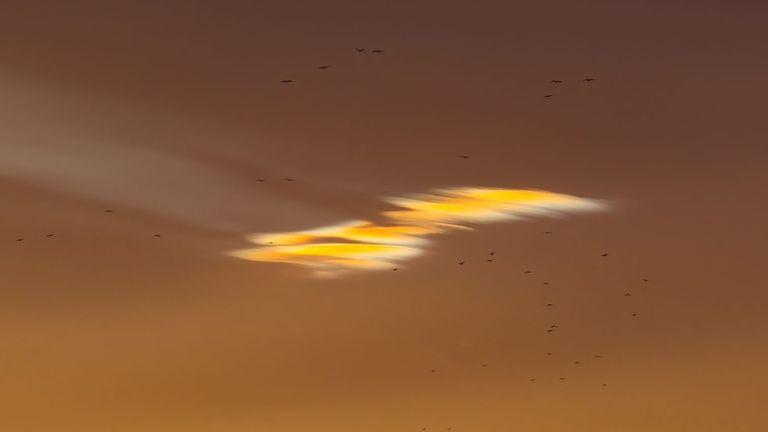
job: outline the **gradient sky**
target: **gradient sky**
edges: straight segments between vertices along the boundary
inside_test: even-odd
[[[268,432],[437,431],[532,432],[767,431],[768,294],[764,280],[768,170],[766,126],[768,6],[762,1],[366,1],[8,1],[0,3],[0,334],[0,429],[15,432]],[[385,198],[459,187],[537,189],[610,203],[606,211],[493,223],[430,237],[420,256],[400,263],[398,271],[362,271],[336,278],[315,278],[300,266],[240,260],[227,254],[251,246],[250,235],[308,230],[356,220],[384,223],[381,216],[394,208]],[[386,50],[383,54],[357,53],[355,47]]]

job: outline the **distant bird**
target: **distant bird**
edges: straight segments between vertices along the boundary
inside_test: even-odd
[[[644,282],[648,282],[650,280],[646,279],[640,279]]]
[[[291,182],[295,180],[292,178],[285,178],[282,180],[287,181]]]
[[[493,262],[493,259],[487,259],[486,262]]]
[[[491,251],[489,254],[492,256],[495,255],[495,251]]]
[[[49,238],[54,237],[54,234],[47,234],[46,237]]]
[[[563,81],[561,80],[551,80],[550,83],[557,84],[563,83]]]
[[[467,159],[471,157],[468,155],[461,155],[457,156],[460,158]]]
[[[525,274],[529,274],[533,272],[531,270],[527,270],[523,273]]]
[[[554,330],[550,328],[549,330],[548,328],[546,332],[548,333],[552,333]]]
[[[545,98],[550,98],[554,95],[552,94],[548,94],[543,96]]]
[[[487,367],[489,365],[485,364],[482,364],[479,366],[483,367]]]
[[[589,82],[595,81],[595,78],[584,78],[582,81],[586,83],[591,83]]]
[[[553,354],[550,352],[547,352],[544,354],[549,356]]]
[[[534,378],[532,378],[528,380],[531,382],[535,382],[537,380]]]
[[[257,179],[256,181],[260,182],[264,182],[266,180],[262,178]]]
[[[548,303],[547,302],[546,306],[550,307],[554,305],[552,303]]]
[[[633,295],[630,293],[625,293],[624,297],[625,295],[625,297],[629,297]]]
[[[560,377],[559,379],[560,381],[564,381],[566,379],[564,377]]]
[[[384,52],[384,50],[378,49],[370,51],[373,53],[379,54]]]
[[[552,232],[550,231],[544,231],[543,234],[552,234]]]
[[[275,242],[271,241],[267,243],[270,245],[273,245],[274,243]]]
[[[431,369],[431,373],[437,373],[438,371],[433,369],[432,371]]]
[[[558,325],[554,324],[549,328],[559,328]]]
[[[637,313],[633,313],[632,315],[633,317],[637,317],[639,315]]]
[[[290,79],[284,79],[286,80],[281,80],[281,83],[293,83],[294,81]]]
[[[156,238],[160,238],[162,236],[159,234],[154,234],[153,236]]]
[[[361,53],[365,51],[365,48],[355,48],[355,50],[359,53]]]
[[[111,209],[106,209],[104,210],[103,211],[103,212],[107,213],[111,213],[114,211]]]
[[[464,265],[465,261],[461,261],[457,263],[459,264],[457,265]]]
[[[606,387],[608,385],[606,384],[601,384],[602,387]]]
[[[592,357],[597,358],[602,358],[602,355],[595,355]]]
[[[609,256],[608,255],[608,253],[604,253],[600,256],[605,257]]]
[[[18,238],[14,241],[19,242],[21,242],[25,240],[22,238]]]
[[[548,285],[551,283],[547,282],[544,282],[543,285]]]
[[[329,69],[330,65],[322,65],[324,66],[319,66],[318,69],[323,70]]]
[[[575,360],[574,364],[578,365],[582,363],[580,361],[576,361]]]
[[[397,271],[398,270],[397,266],[396,268],[392,268],[392,271]]]

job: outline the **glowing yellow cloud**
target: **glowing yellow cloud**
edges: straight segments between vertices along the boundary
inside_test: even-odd
[[[289,263],[313,267],[318,275],[333,275],[346,270],[359,269],[373,270],[391,268],[399,262],[420,255],[428,241],[425,237],[457,229],[471,229],[463,224],[474,224],[516,219],[532,216],[551,216],[567,212],[602,210],[605,205],[593,200],[544,191],[488,188],[454,188],[438,190],[428,194],[391,198],[386,201],[400,209],[382,212],[383,217],[391,223],[382,225],[367,221],[354,221],[303,231],[254,235],[249,239],[261,247],[231,252],[233,256],[253,261]]]

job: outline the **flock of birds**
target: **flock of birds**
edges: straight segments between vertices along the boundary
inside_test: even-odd
[[[360,54],[368,52],[379,55],[384,53],[384,50],[380,49],[376,49],[368,50],[365,48],[355,48],[356,52]],[[333,65],[321,65],[316,68],[320,70],[325,70],[329,69]],[[296,82],[292,79],[283,79],[280,83],[286,84],[290,84]]]
[[[548,328],[546,330],[546,334],[550,334],[560,328],[557,324],[553,324]],[[460,261],[457,261],[457,265],[464,266],[466,262],[464,259]],[[525,270],[522,274],[532,274],[533,270]],[[553,307],[554,303],[545,303],[544,307]],[[593,358],[598,359],[604,358],[602,355],[593,355]],[[624,297],[630,297],[633,295],[629,292],[625,292]],[[553,231],[544,231],[542,234],[551,235]],[[493,262],[494,258],[487,258],[485,262]],[[581,360],[572,362],[576,365],[582,364]],[[431,369],[430,373],[438,373],[438,369]],[[602,257],[608,257],[609,255],[607,252],[600,255]],[[650,280],[646,278],[642,278],[641,281],[646,283]],[[545,356],[551,356],[553,352],[545,352]],[[558,381],[565,381],[566,377],[559,377]],[[536,378],[529,378],[529,382],[536,382]],[[490,251],[489,256],[495,256],[495,251]],[[639,316],[636,312],[630,315],[635,318]],[[488,364],[480,364],[480,367],[488,367]],[[602,383],[600,387],[607,387],[607,383]],[[548,286],[550,282],[543,282],[543,285]],[[391,270],[398,271],[397,266]]]

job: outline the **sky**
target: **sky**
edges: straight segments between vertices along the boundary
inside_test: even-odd
[[[764,274],[768,177],[764,104],[768,97],[767,6],[759,1],[345,1],[7,1],[0,9],[0,429],[21,432],[177,432],[523,431],[527,432],[764,431],[768,351]]]

